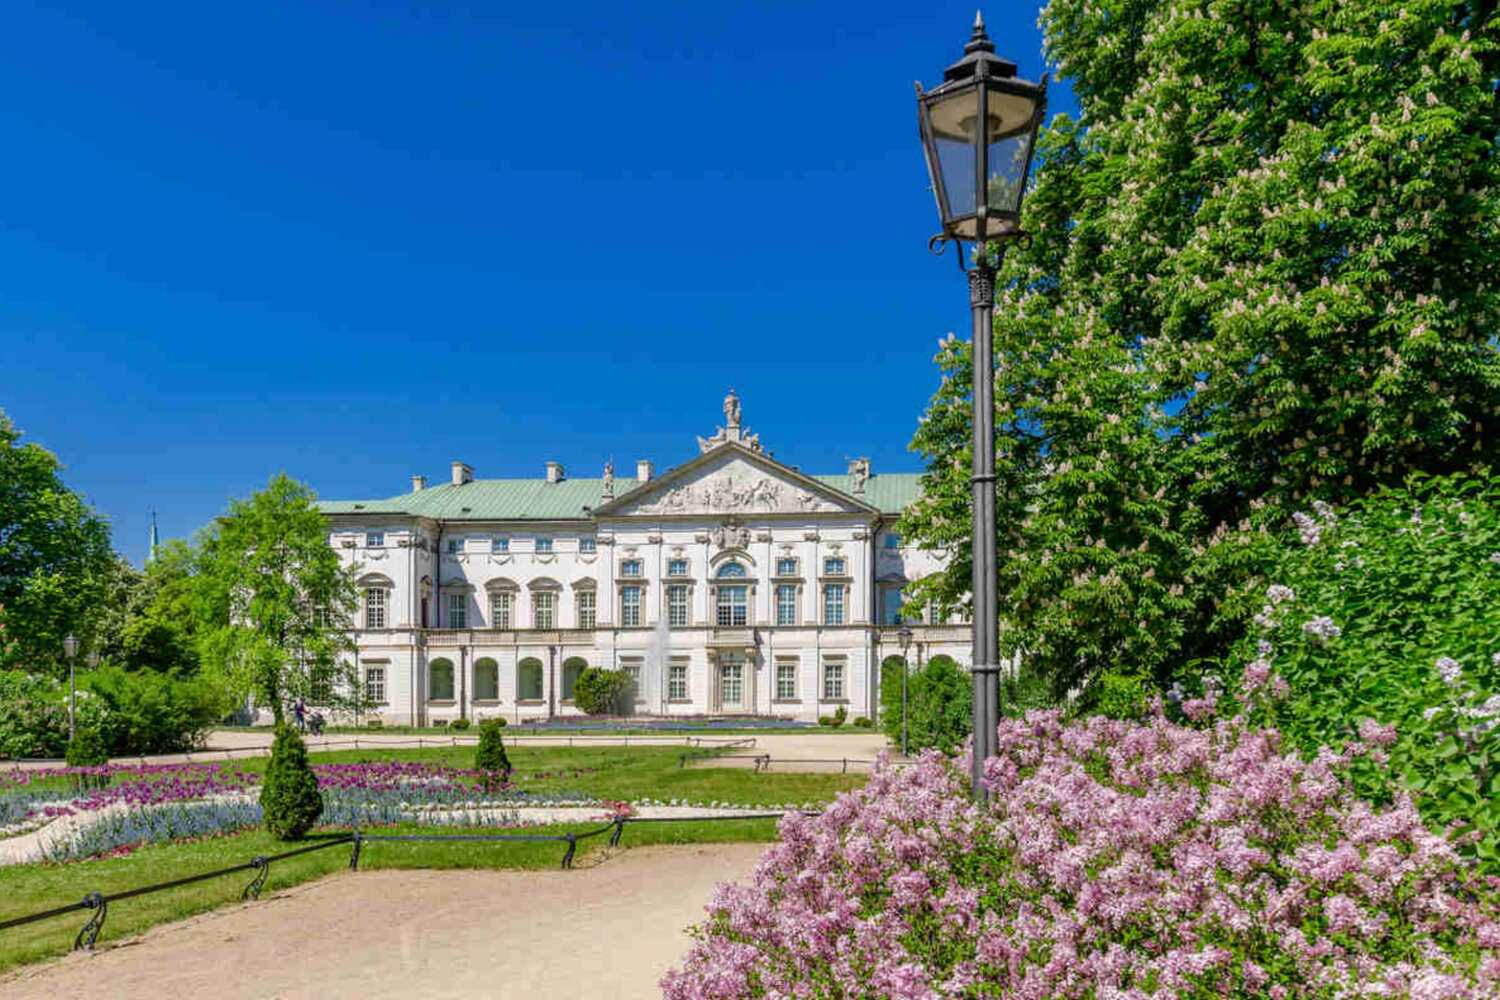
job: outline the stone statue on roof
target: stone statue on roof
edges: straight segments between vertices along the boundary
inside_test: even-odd
[[[739,428],[741,419],[741,406],[739,398],[732,388],[724,401],[723,408],[728,428]]]

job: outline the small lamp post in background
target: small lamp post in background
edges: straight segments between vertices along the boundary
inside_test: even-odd
[[[950,241],[957,247],[959,266],[963,268],[963,242],[974,243],[973,268],[968,269],[973,337],[972,587],[973,617],[972,671],[974,732],[972,790],[980,798],[984,761],[994,753],[999,711],[999,670],[994,451],[993,305],[995,272],[1010,240],[1020,236],[1020,209],[1037,133],[1045,111],[1046,77],[1038,84],[1016,77],[1016,64],[997,56],[978,14],[963,58],[945,69],[943,83],[929,92],[917,84],[919,128],[942,229],[928,244],[938,254]]]
[[[897,633],[902,659],[901,702],[902,706],[901,727],[901,748],[903,757],[908,756],[907,691],[908,675],[911,669],[908,657],[909,651],[913,638],[913,633],[909,625],[903,624]]]
[[[70,633],[63,641],[63,650],[69,665],[69,701],[68,705],[69,721],[69,740],[73,740],[75,728],[75,709],[76,693],[75,666],[79,643],[76,637]]]

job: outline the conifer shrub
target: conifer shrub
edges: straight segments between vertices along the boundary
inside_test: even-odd
[[[503,741],[502,732],[506,722],[503,718],[485,720],[479,726],[479,739],[475,753],[475,767],[483,776],[482,780],[486,791],[492,791],[508,782],[512,769]]]
[[[91,727],[78,728],[73,738],[68,744],[65,753],[65,761],[70,768],[102,768],[109,763],[108,749],[98,729]],[[82,773],[75,775],[74,785],[80,789],[103,787],[108,781],[108,775],[101,771],[97,773]]]
[[[312,828],[322,812],[323,804],[316,777],[309,766],[305,744],[293,728],[282,724],[277,730],[262,787],[260,800],[267,830],[279,840],[298,840]]]

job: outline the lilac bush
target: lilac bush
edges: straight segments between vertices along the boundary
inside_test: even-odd
[[[1408,797],[1380,809],[1355,796],[1342,771],[1356,755],[1379,756],[1390,732],[1367,726],[1369,739],[1307,761],[1283,746],[1275,730],[1255,730],[1238,717],[1191,728],[1167,720],[1158,707],[1144,723],[1095,718],[1066,725],[1055,711],[1001,723],[998,754],[984,766],[993,804],[977,807],[966,794],[966,765],[930,752],[909,769],[878,763],[866,787],[844,795],[821,817],[790,815],[748,884],[720,887],[684,966],[662,980],[666,998],[877,997],[917,1000],[945,997],[1063,998],[1408,996],[1426,998],[1492,997],[1500,991],[1500,897],[1443,836],[1428,831]]]

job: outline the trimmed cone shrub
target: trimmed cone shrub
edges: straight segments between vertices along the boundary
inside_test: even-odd
[[[584,712],[593,715],[627,715],[635,696],[635,692],[629,676],[623,671],[589,667],[580,673],[574,685],[573,696],[575,705]]]
[[[277,731],[263,782],[260,800],[267,830],[280,840],[298,840],[312,828],[321,814],[323,805],[316,777],[308,764],[306,746],[293,728],[283,725]]]
[[[482,722],[479,729],[479,739],[475,754],[475,769],[482,773],[485,791],[492,791],[508,782],[512,769],[503,741],[502,732],[505,723],[504,719],[493,719]]]
[[[108,749],[100,732],[91,726],[77,729],[73,738],[68,744],[65,753],[65,761],[70,768],[100,768],[101,772],[75,775],[74,784],[79,789],[104,787],[109,781],[108,773],[102,770],[109,762]]]
[[[661,983],[667,1000],[779,997],[992,998],[1322,998],[1368,996],[1475,998],[1500,996],[1500,898],[1446,838],[1427,829],[1408,797],[1382,809],[1357,798],[1342,773],[1355,752],[1378,757],[1380,748],[1367,745],[1308,761],[1283,749],[1277,732],[1251,729],[1241,717],[1194,728],[1171,723],[1156,710],[1142,723],[1097,717],[1065,725],[1057,712],[1037,712],[998,726],[998,753],[984,768],[993,803],[977,806],[967,794],[967,764],[928,751],[912,768],[894,768],[882,757],[865,788],[844,795],[820,817],[788,814],[749,883],[719,888],[683,969],[669,973]]]

